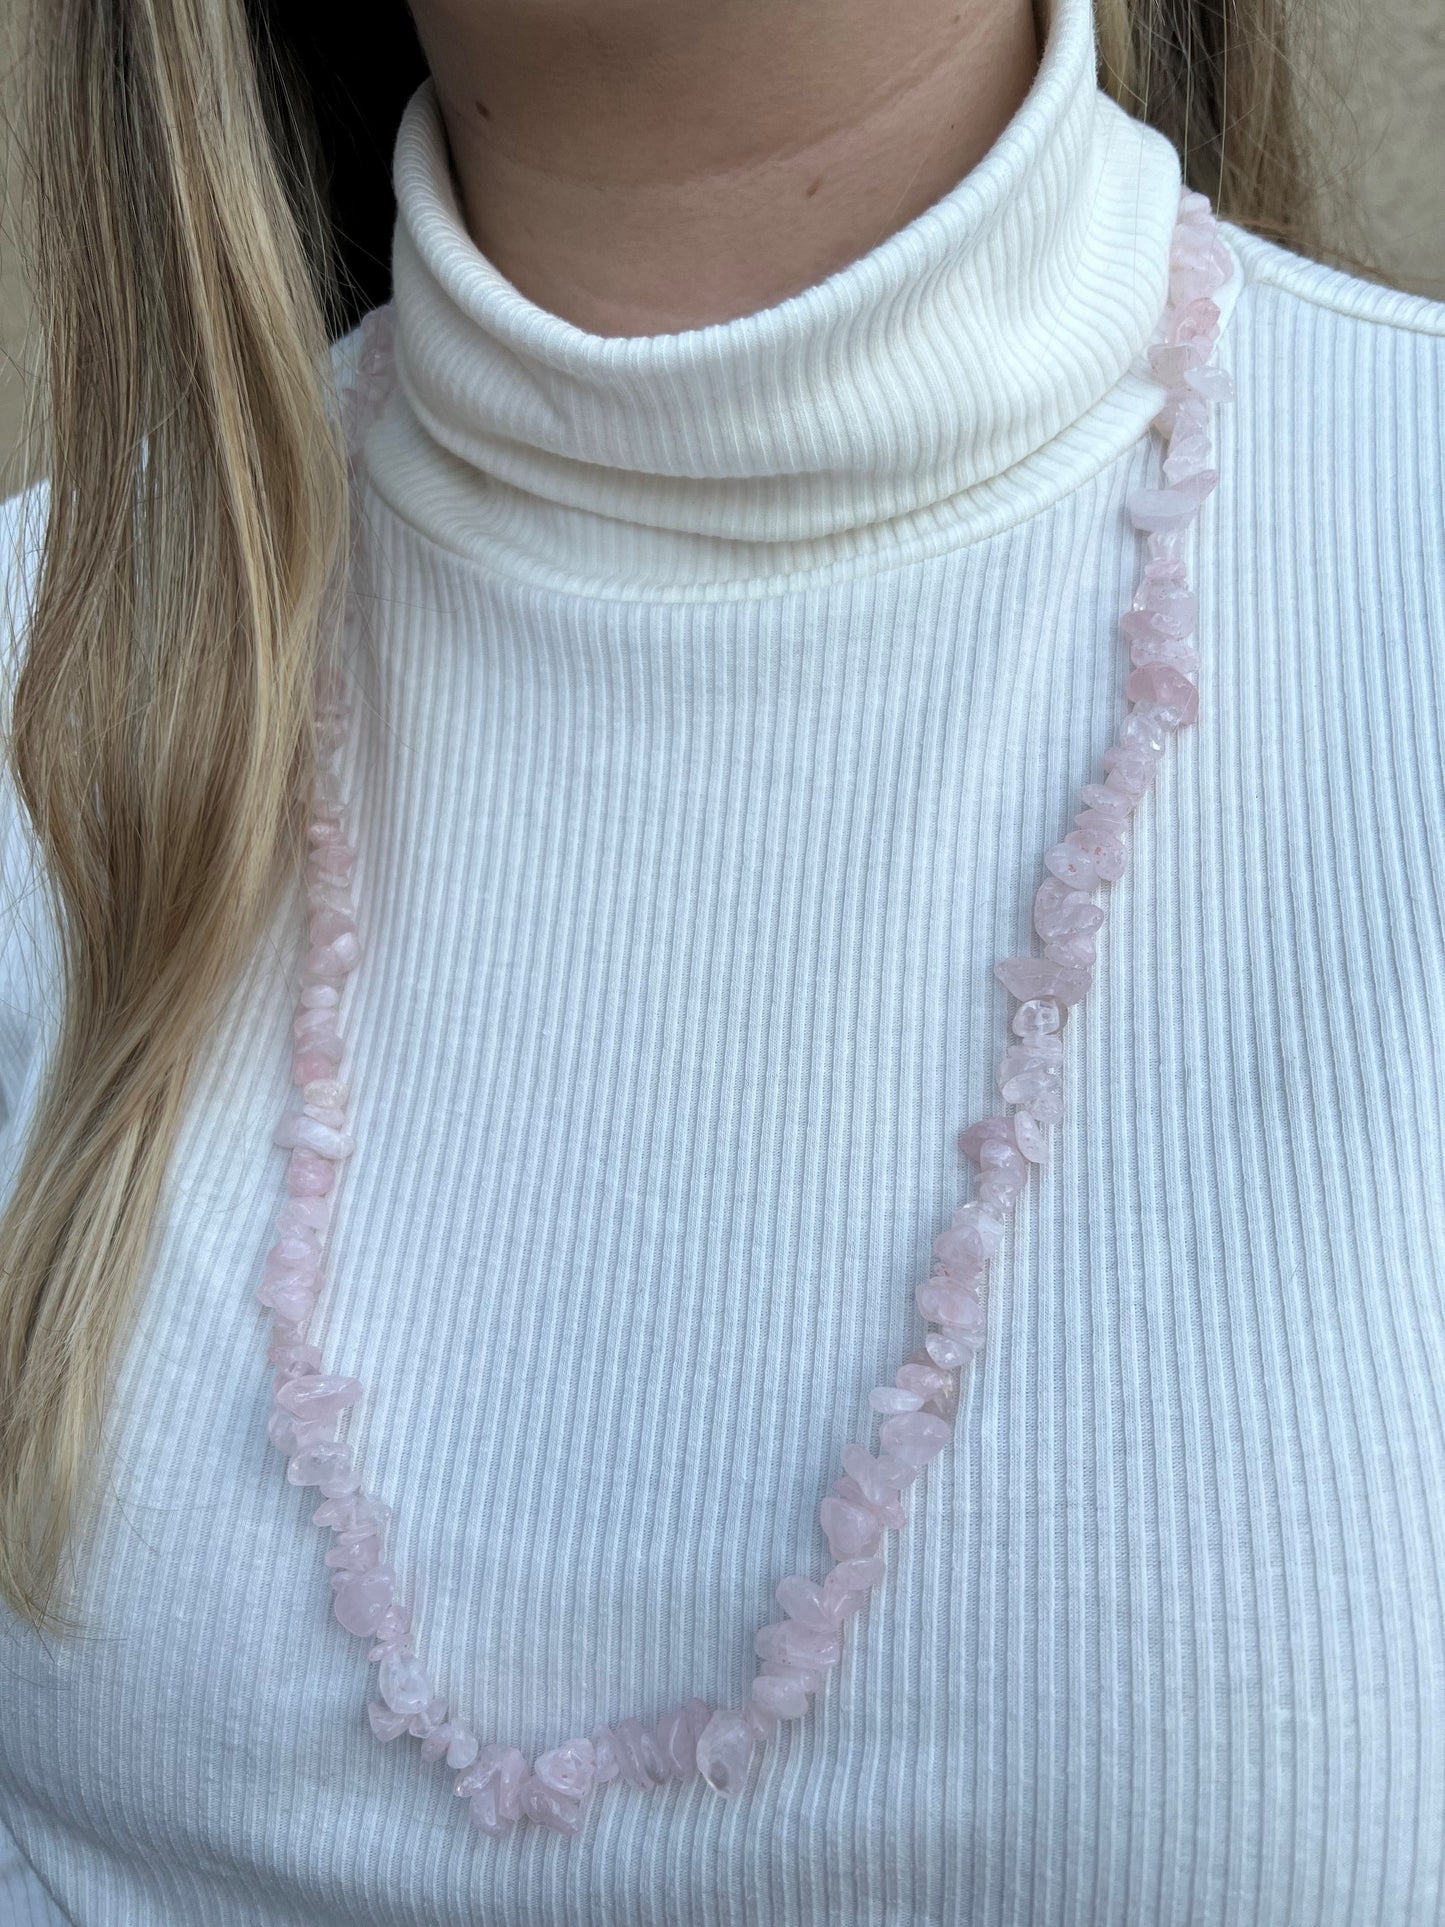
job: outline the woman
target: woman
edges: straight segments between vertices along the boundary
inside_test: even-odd
[[[394,308],[336,351],[356,531],[338,609],[343,487],[304,246],[261,122],[239,11],[209,0],[54,1],[44,160],[54,377],[50,494],[15,511],[15,695],[3,1003],[6,1130],[0,1810],[16,1844],[16,1917],[103,1922],[749,1923],[1421,1923],[1445,1918],[1445,1285],[1441,707],[1444,309],[1343,276],[1282,247],[1303,208],[1272,18],[1234,16],[1227,65],[1209,65],[1211,8],[1092,15],[1087,2],[775,0],[417,0],[432,75],[398,132]],[[1098,52],[1117,89],[1176,136],[1228,223],[1182,192],[1179,149],[1096,85]],[[1129,93],[1131,47],[1164,61]]]

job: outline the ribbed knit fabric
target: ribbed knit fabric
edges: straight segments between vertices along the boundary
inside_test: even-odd
[[[371,440],[364,517],[368,623],[347,765],[365,959],[344,1005],[359,1150],[343,1174],[323,1326],[327,1356],[369,1388],[352,1424],[368,1486],[396,1504],[395,1548],[442,1691],[482,1732],[534,1751],[627,1713],[653,1718],[691,1693],[736,1704],[779,1577],[821,1564],[816,1508],[874,1385],[921,1335],[911,1293],[962,1186],[954,1134],[986,1109],[1008,1005],[990,966],[1027,942],[1030,894],[1120,714],[1124,659],[1115,631],[1140,559],[1124,498],[1156,473],[1141,355],[1163,297],[1174,156],[1095,93],[1088,0],[1060,0],[1038,84],[995,150],[952,196],[845,273],[772,312],[681,337],[603,343],[531,308],[465,241],[426,94],[401,131],[398,301],[403,391]],[[411,1741],[378,1747],[363,1716],[373,1677],[329,1612],[322,1537],[264,1435],[270,1390],[254,1290],[278,1205],[300,906],[288,903],[224,1015],[178,1147],[139,1326],[115,1387],[103,1503],[83,1550],[82,1639],[48,1645],[0,1625],[0,1811],[31,1874],[5,1920],[111,1927],[1026,1927],[1420,1927],[1445,1920],[1445,768],[1445,310],[1323,270],[1229,229],[1240,270],[1220,356],[1239,386],[1220,422],[1222,483],[1198,524],[1203,716],[1169,753],[1115,890],[1094,993],[1067,1029],[1069,1114],[995,1264],[989,1349],[837,1676],[729,1806],[702,1786],[606,1791],[583,1838],[481,1836]],[[11,1171],[53,1017],[52,963],[11,805],[0,1047]]]

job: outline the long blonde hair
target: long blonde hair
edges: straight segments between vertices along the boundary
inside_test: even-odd
[[[164,1174],[196,1055],[297,864],[314,756],[310,695],[345,526],[345,483],[326,378],[321,259],[309,241],[305,177],[278,119],[241,0],[39,0],[32,128],[36,311],[46,354],[46,524],[6,748],[12,779],[32,822],[63,944],[57,1039],[0,1234],[0,1597],[36,1628],[63,1630],[66,1553],[91,1481],[112,1373],[131,1320]],[[1101,82],[1129,109],[1153,121],[1181,147],[1189,178],[1237,221],[1307,246],[1312,218],[1277,0],[1097,0]]]

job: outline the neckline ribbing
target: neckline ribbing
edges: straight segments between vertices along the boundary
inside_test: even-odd
[[[816,576],[860,556],[876,559],[973,539],[1023,517],[1087,476],[1142,432],[1160,397],[1142,357],[1166,298],[1168,245],[1179,197],[1179,161],[1166,140],[1123,113],[1096,86],[1092,0],[1054,0],[1034,85],[992,148],[952,191],[873,250],[804,292],[749,316],[682,333],[634,337],[594,336],[528,301],[470,241],[456,194],[439,109],[429,83],[408,104],[395,149],[398,214],[394,255],[398,390],[367,451],[371,477],[390,506],[436,541],[515,576],[602,593],[713,597]]]

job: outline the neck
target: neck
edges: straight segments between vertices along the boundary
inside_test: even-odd
[[[981,160],[1025,97],[1040,57],[1031,0],[911,0],[903,8],[853,0],[414,0],[417,25],[431,65],[468,229],[479,250],[531,302],[593,334],[617,336],[675,333],[767,309],[858,259],[939,199]]]

